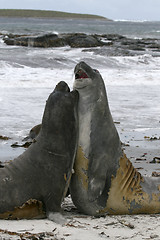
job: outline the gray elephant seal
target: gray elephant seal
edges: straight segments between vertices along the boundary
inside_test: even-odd
[[[42,124],[37,124],[39,125],[36,125],[33,127],[32,128],[30,131],[28,136],[23,139],[23,141],[28,141],[29,139],[33,139],[32,140],[36,138],[38,135],[41,129]],[[70,89],[68,85],[63,81],[61,81],[60,84],[59,84],[55,87],[54,92],[57,91],[58,88],[58,91],[63,91],[70,92]]]
[[[121,143],[110,112],[105,88],[103,80],[99,72],[93,69],[84,62],[80,62],[75,68],[75,76],[74,89],[78,90],[79,94],[79,104],[78,108],[79,122],[79,136],[78,149],[74,167],[75,173],[72,177],[70,186],[71,194],[74,203],[81,212],[91,215],[112,214],[126,214],[149,213],[160,213],[160,180],[153,180],[149,178],[142,177],[134,168],[121,149]]]
[[[47,101],[43,117],[41,130],[36,140],[25,152],[8,165],[1,169],[0,170],[0,218],[14,219],[19,218],[38,218],[44,216],[44,212],[48,216],[50,212],[56,212],[60,211],[60,206],[63,199],[68,188],[72,172],[75,156],[77,144],[77,114],[78,92],[74,91],[70,92],[66,91],[67,84],[61,81],[56,87],[55,91],[51,93]],[[35,212],[34,204],[38,210]]]

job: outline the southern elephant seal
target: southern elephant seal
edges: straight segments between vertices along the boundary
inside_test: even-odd
[[[63,199],[68,188],[72,172],[76,152],[77,142],[77,126],[78,128],[77,119],[77,114],[78,92],[74,91],[70,92],[66,91],[67,84],[61,81],[56,87],[56,89],[50,95],[46,103],[43,117],[41,130],[38,136],[32,145],[21,155],[12,162],[0,170],[0,218],[14,219],[19,218],[38,218],[44,216],[44,214],[48,216],[50,212],[56,212],[60,211],[60,206]],[[37,205],[38,211],[34,212],[32,209],[33,205]],[[42,204],[45,208],[43,213]]]
[[[30,131],[28,136],[23,139],[23,141],[26,141],[30,139],[35,139],[38,135],[41,129],[42,124],[37,124],[39,125],[36,125],[33,127],[32,128]],[[60,84],[59,84],[55,87],[54,92],[57,91],[58,88],[58,91],[63,91],[70,92],[70,89],[68,85],[63,81],[61,81]]]
[[[116,129],[113,122],[108,103],[104,82],[99,72],[93,69],[84,62],[80,62],[75,68],[75,76],[74,89],[78,90],[79,94],[79,104],[78,108],[79,122],[79,138],[77,154],[74,169],[76,174],[73,174],[70,186],[71,194],[74,203],[81,212],[91,215],[112,214],[126,214],[149,213],[160,213],[160,180],[154,180],[141,176],[134,168],[123,152],[121,147],[121,143]]]

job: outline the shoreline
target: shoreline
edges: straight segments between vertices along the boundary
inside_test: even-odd
[[[156,129],[153,130],[143,131],[140,134],[134,130],[125,130],[124,128],[123,132],[118,125],[118,128],[116,123],[116,126],[122,143],[122,147],[126,155],[133,165],[142,175],[152,176],[152,172],[158,171],[160,174],[160,147],[159,149],[160,141],[160,129],[157,130],[157,134],[154,134],[155,131],[156,133]],[[13,160],[25,151],[27,148],[21,146],[27,142],[21,140],[26,137],[24,136],[17,142],[17,147],[11,147],[11,145],[15,143],[14,139],[2,140],[3,139],[0,140],[1,150],[1,157],[0,162],[3,164],[7,163]],[[155,140],[154,138],[155,135]]]
[[[2,37],[2,41],[4,41],[5,45],[12,46],[16,46],[38,48],[60,48],[64,47],[77,48],[82,49],[82,52],[87,52],[91,53],[95,55],[105,55],[110,57],[119,56],[124,56],[128,57],[130,56],[151,55],[154,57],[160,56],[160,38],[143,38],[141,39],[129,38],[123,35],[115,34],[97,34],[75,33],[48,33],[36,35],[33,34],[29,35],[23,35],[25,34],[20,35],[7,33],[0,33]]]

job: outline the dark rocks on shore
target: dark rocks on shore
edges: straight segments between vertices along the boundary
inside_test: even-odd
[[[4,42],[8,45],[19,45],[24,46],[41,47],[45,48],[52,47],[60,47],[67,46],[67,45],[73,48],[95,47],[103,45],[102,44],[102,43],[98,38],[94,36],[81,33],[75,33],[71,34],[58,34],[60,35],[54,34],[48,34],[41,36],[29,36],[9,37],[9,36],[4,38]]]
[[[73,48],[85,48],[103,46],[108,46],[112,45],[115,41],[120,41],[126,39],[125,37],[117,34],[105,34],[101,35],[93,34],[95,35],[90,35],[83,33],[64,33],[62,34],[47,34],[40,36],[27,36],[29,35],[24,36],[9,34],[3,37],[4,42],[8,45],[16,45],[38,47],[46,48],[53,47],[60,47],[67,46],[67,45]]]
[[[12,138],[8,138],[10,137],[0,135],[0,140],[8,140]]]
[[[125,56],[130,55],[130,56],[139,54],[143,52],[150,53],[154,55],[160,55],[160,39],[133,39],[125,37],[121,35],[115,34],[101,34],[103,35],[93,34],[89,35],[84,33],[72,33],[54,34],[46,34],[39,36],[31,36],[17,35],[9,34],[3,37],[4,41],[7,45],[16,45],[25,46],[46,48],[53,47],[60,47],[69,46],[72,48],[87,48],[82,51],[93,51],[95,54],[104,51],[110,56],[125,55]],[[105,47],[105,49],[98,49],[93,49],[97,47]]]
[[[66,44],[62,38],[58,37],[58,35],[54,34],[45,34],[47,35],[39,36],[29,36],[7,37],[4,38],[4,42],[8,45],[17,45],[24,46],[29,47],[27,46],[37,47],[41,47],[45,48],[50,47],[61,47],[66,45]]]

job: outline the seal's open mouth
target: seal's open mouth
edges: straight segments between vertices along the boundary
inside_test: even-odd
[[[82,79],[89,78],[87,74],[82,70],[80,68],[80,71],[79,69],[75,75],[75,79]]]

